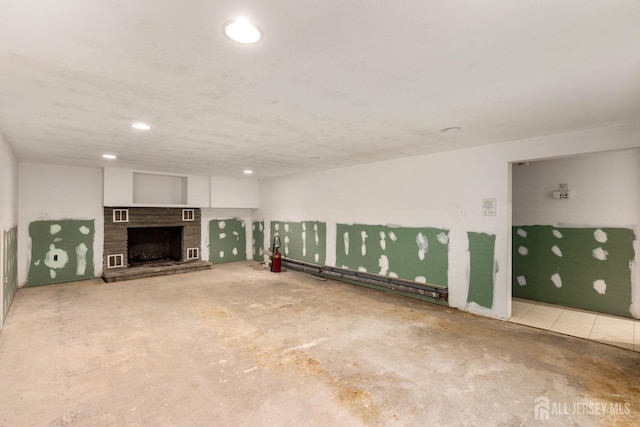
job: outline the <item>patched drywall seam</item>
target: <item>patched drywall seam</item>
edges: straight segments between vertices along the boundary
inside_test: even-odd
[[[468,232],[467,234],[469,243],[470,267],[469,280],[468,303],[475,303],[481,306],[491,309],[493,304],[495,273],[495,244],[496,236],[484,233]]]
[[[245,222],[237,218],[231,219],[214,219],[209,222],[209,262],[217,264],[239,261],[243,261],[247,259],[246,250],[246,237]]]
[[[633,230],[624,228],[563,228],[546,225],[513,226],[513,296],[628,317],[632,317],[630,311],[632,300],[632,277],[631,266],[635,258],[635,252],[633,246],[635,235]]]
[[[95,228],[93,220],[78,220],[66,219],[55,221],[34,221],[29,226],[29,233],[31,240],[31,260],[28,281],[26,286],[35,286],[89,279],[94,277],[93,245]]]
[[[283,221],[271,221],[270,226],[270,234],[272,241],[275,235],[280,236],[281,244],[280,252],[286,257],[316,264],[324,264],[326,259],[326,224],[318,221],[289,222]]]
[[[359,224],[337,224],[336,266],[361,271],[441,286],[448,286],[448,273],[449,231],[436,228],[414,228]]]
[[[17,253],[18,249],[17,240],[17,226],[14,227],[3,233],[3,265],[4,277],[5,279],[3,285],[3,312],[3,322],[9,311],[12,302],[18,287],[17,272]]]
[[[254,221],[252,224],[252,246],[253,260],[263,262],[264,260],[264,221]]]

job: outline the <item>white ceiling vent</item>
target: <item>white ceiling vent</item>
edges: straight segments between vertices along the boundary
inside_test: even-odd
[[[195,213],[194,209],[183,209],[182,212],[182,220],[185,221],[194,221],[195,219]]]
[[[112,255],[108,255],[107,258],[107,268],[114,268],[123,267],[124,263],[123,262],[124,258],[123,254],[116,254]]]
[[[187,260],[196,260],[200,258],[199,255],[199,248],[195,247],[197,248],[188,248],[187,251]]]
[[[128,209],[114,209],[113,212],[113,222],[115,223],[124,222],[129,222]]]

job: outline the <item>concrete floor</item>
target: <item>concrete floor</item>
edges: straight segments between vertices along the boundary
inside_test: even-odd
[[[116,426],[307,425],[536,425],[533,400],[542,395],[549,399],[550,425],[640,425],[640,359],[636,352],[488,318],[338,282],[320,280],[297,272],[269,273],[253,262],[217,265],[209,271],[106,284],[98,280],[23,289],[17,295],[0,338],[0,426],[112,425]]]

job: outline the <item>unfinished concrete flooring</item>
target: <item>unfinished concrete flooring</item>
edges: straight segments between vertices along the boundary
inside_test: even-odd
[[[534,400],[538,397],[539,416],[549,415],[548,425],[640,425],[639,353],[506,322],[482,318],[459,311],[333,281],[322,281],[298,272],[269,273],[251,262],[215,266],[208,271],[106,284],[97,280],[19,290],[0,339],[0,426],[90,425],[94,426],[333,425],[535,425]]]

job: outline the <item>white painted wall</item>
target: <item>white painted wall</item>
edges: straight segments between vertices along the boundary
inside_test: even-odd
[[[216,177],[211,177],[211,183],[210,187],[211,193],[210,199],[212,208],[258,208],[260,200],[259,193],[259,181],[250,178]]]
[[[573,157],[532,162],[527,165],[513,165],[513,225],[535,225],[539,224],[576,227],[583,226],[602,226],[633,228],[640,218],[640,149],[631,149],[606,152]],[[552,192],[557,189],[560,183],[569,183],[570,198],[558,200],[552,198]]]
[[[201,259],[208,262],[210,253],[209,248],[209,222],[212,220],[237,218],[245,221],[246,243],[246,251],[247,259],[252,259],[253,255],[252,248],[252,209],[212,209],[201,209],[201,236],[202,240],[201,249]]]
[[[319,220],[327,223],[327,265],[335,265],[336,223],[393,224],[410,227],[426,226],[450,229],[449,278],[449,303],[453,307],[503,319],[509,318],[511,310],[511,193],[510,188],[511,162],[557,157],[622,148],[640,147],[640,123],[601,128],[460,150],[274,179],[260,182],[260,208],[253,219],[298,221],[307,220]],[[496,235],[495,257],[499,267],[495,281],[493,309],[487,309],[467,302],[469,258],[467,236],[468,231],[483,232]],[[493,218],[480,216],[482,198],[497,198],[497,215]],[[466,214],[464,219],[457,219],[457,209],[463,209]],[[268,223],[266,225],[266,241],[270,240]]]
[[[632,300],[631,313],[635,317],[640,319],[640,220],[640,149],[628,149],[533,162],[527,165],[513,165],[513,225],[552,225],[568,227],[620,227],[633,229],[636,235],[635,250],[635,264],[632,269]],[[552,191],[556,190],[559,183],[569,183],[570,199],[552,199]]]
[[[18,224],[18,161],[11,147],[1,132],[0,134],[0,239],[3,232],[7,231]],[[4,317],[2,300],[4,298],[2,285],[5,281],[3,244],[0,240],[0,327],[1,329]]]
[[[18,161],[11,147],[2,134],[0,132],[0,231],[7,231],[18,223]]]
[[[101,169],[97,168],[69,167],[27,163],[21,163],[19,167],[19,211],[18,244],[18,282],[21,287],[25,284],[28,278],[28,269],[31,258],[31,240],[29,236],[29,223],[38,220],[81,219],[95,220],[94,250],[94,275],[99,277],[102,273],[102,265],[104,230],[103,207],[103,173]]]
[[[210,207],[210,176],[202,176],[190,175],[187,176],[188,182],[188,203],[189,207],[200,208],[205,208]]]
[[[103,170],[103,200],[104,206],[108,206],[112,207],[119,206],[133,206],[133,170],[116,168],[104,168]]]

